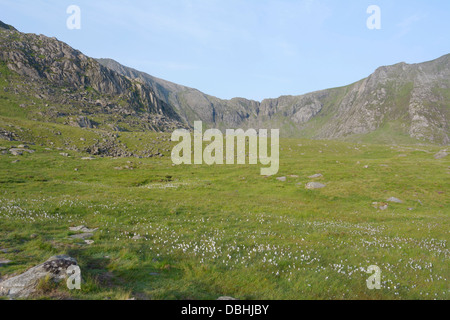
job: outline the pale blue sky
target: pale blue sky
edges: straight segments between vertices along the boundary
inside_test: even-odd
[[[434,59],[450,52],[450,0],[414,0],[218,0],[136,0],[132,1],[100,0],[91,1],[73,0],[0,0],[0,20],[13,25],[22,32],[43,34],[56,37],[92,57],[113,58],[121,63],[161,78],[192,87],[221,98],[243,97],[259,100],[288,94],[295,95],[322,89],[350,84],[371,74],[377,67],[401,62],[416,63]],[[367,7],[374,4],[382,9],[382,30],[370,30],[366,27]],[[68,30],[66,9],[73,3],[81,8],[82,30]]]

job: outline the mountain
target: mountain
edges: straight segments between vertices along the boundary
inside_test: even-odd
[[[23,111],[28,111],[29,118],[84,127],[112,128],[118,131],[148,130],[159,131],[166,131],[183,126],[181,119],[171,105],[157,98],[152,88],[147,84],[132,80],[99,64],[96,60],[88,57],[55,38],[51,38],[41,35],[20,33],[12,27],[0,22],[0,65],[4,70],[2,76],[10,86],[4,88],[4,92],[11,91],[17,95],[32,102],[36,106]],[[36,99],[40,100],[43,104],[36,103]]]
[[[258,116],[259,106],[258,102],[241,98],[237,98],[230,100],[223,100],[203,93],[196,89],[191,88],[160,79],[134,69],[126,67],[111,59],[96,59],[100,64],[125,76],[131,79],[138,80],[151,86],[155,92],[158,98],[175,107],[178,113],[183,120],[192,127],[194,121],[202,121],[210,126],[214,126],[218,128],[225,128],[242,125],[245,119]]]
[[[428,143],[449,144],[450,76],[450,54],[432,61],[416,64],[401,63],[379,68],[369,77],[344,87],[324,90],[297,96],[285,96],[260,102],[239,98],[224,100],[203,93],[198,90],[166,81],[124,66],[110,59],[95,59],[88,57],[59,40],[40,35],[22,33],[0,21],[0,107],[0,117],[19,116],[30,120],[79,127],[96,128],[108,131],[155,131],[170,132],[177,128],[191,128],[195,120],[202,120],[207,127],[224,128],[279,128],[283,137],[299,137],[315,139],[340,139],[369,142],[398,143]],[[0,127],[5,136],[12,133]]]
[[[450,80],[450,54],[432,61],[418,64],[401,63],[391,66],[379,67],[370,77],[344,87],[324,90],[299,96],[285,96],[274,99],[267,99],[260,102],[237,98],[230,100],[222,100],[203,93],[197,90],[172,83],[124,66],[111,59],[96,59],[99,63],[131,79],[138,79],[152,87],[159,98],[169,104],[173,105],[182,119],[191,126],[195,120],[201,120],[210,127],[280,128],[284,136],[306,137],[316,139],[347,139],[383,142],[410,142],[419,141],[445,144],[449,144]]]

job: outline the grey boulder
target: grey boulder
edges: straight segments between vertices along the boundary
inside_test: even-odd
[[[326,185],[321,183],[315,182],[310,182],[306,184],[306,189],[312,190],[315,189],[321,189],[326,187]]]
[[[66,255],[52,257],[42,264],[38,265],[19,275],[6,280],[0,283],[0,296],[7,296],[13,298],[26,298],[35,292],[39,281],[48,277],[53,281],[58,282],[64,279],[68,276],[67,271],[70,266],[77,265],[77,260]]]

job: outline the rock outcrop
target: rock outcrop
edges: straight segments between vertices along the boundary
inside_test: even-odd
[[[46,279],[53,281],[58,282],[68,277],[67,271],[70,266],[77,265],[77,261],[69,256],[63,255],[52,257],[42,264],[38,265],[19,275],[8,279],[0,283],[0,296],[7,296],[13,298],[25,298],[35,293],[38,285],[41,280]]]

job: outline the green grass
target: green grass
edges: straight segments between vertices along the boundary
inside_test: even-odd
[[[82,291],[70,291],[62,284],[56,287],[43,281],[37,298],[114,299],[215,299],[223,294],[242,299],[448,299],[449,255],[449,161],[432,158],[439,146],[412,146],[364,145],[347,142],[282,139],[280,173],[275,177],[260,177],[260,166],[173,166],[169,158],[129,159],[100,158],[90,161],[81,160],[84,154],[70,151],[70,158],[60,156],[56,146],[65,147],[58,139],[78,141],[81,135],[89,141],[97,136],[98,131],[77,129],[55,124],[42,124],[9,119],[30,135],[43,137],[33,148],[37,152],[19,157],[0,154],[0,248],[11,249],[5,254],[0,252],[0,258],[12,260],[11,264],[0,267],[1,276],[20,273],[56,254],[69,254],[78,260],[83,276]],[[169,148],[166,135],[151,133],[120,133],[120,139],[130,148]],[[101,229],[94,236],[94,244],[89,246],[69,238],[69,227],[81,224]],[[364,272],[370,265],[378,265],[382,271],[382,290],[368,290],[365,283],[369,275]],[[311,191],[304,188],[309,176],[321,172],[325,177],[314,180],[328,184],[324,189]],[[388,210],[380,211],[372,207],[372,202],[383,202],[390,197],[402,198],[404,204],[389,204]],[[19,143],[0,140],[0,147],[10,147]],[[53,150],[47,150],[49,139],[56,139]],[[63,138],[49,134],[54,130],[61,130]],[[287,182],[276,181],[279,176],[287,176]],[[136,233],[141,239],[131,240]]]

